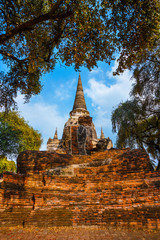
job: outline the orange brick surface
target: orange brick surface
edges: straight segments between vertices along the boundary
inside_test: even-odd
[[[18,161],[18,174],[5,173],[3,177],[3,182],[0,183],[0,226],[31,226],[42,227],[65,226],[87,225],[110,226],[117,227],[156,230],[160,229],[160,171],[154,172],[150,164],[149,158],[145,152],[141,150],[132,150],[128,149],[120,150],[113,149],[103,152],[98,152],[88,156],[74,156],[52,153],[27,151],[20,155]],[[76,163],[73,174],[69,175],[54,175],[47,170],[59,166],[65,167]],[[85,166],[77,165],[83,163],[90,164]],[[103,164],[104,161],[110,160],[108,164]]]

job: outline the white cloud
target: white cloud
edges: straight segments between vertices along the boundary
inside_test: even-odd
[[[121,101],[125,101],[129,96],[129,94],[131,87],[131,80],[130,82],[131,73],[128,71],[126,71],[122,74],[118,76],[113,76],[112,73],[116,68],[117,62],[112,69],[105,74],[110,78],[112,78],[115,80],[115,84],[109,86],[103,82],[94,78],[90,78],[89,81],[89,88],[87,88],[85,92],[89,98],[90,97],[92,100],[94,105],[98,106],[106,110],[107,112],[112,110],[113,106],[115,106],[121,102]]]
[[[103,69],[102,71],[101,67],[99,67],[92,69],[90,72],[90,74],[96,74],[103,73]]]
[[[62,84],[59,86],[60,87],[56,89],[55,92],[56,97],[61,100],[65,100],[69,98],[70,96],[70,95],[67,88],[63,85]]]
[[[55,91],[55,94],[58,99],[62,100],[66,100],[70,98],[71,96],[72,98],[71,91],[71,90],[75,84],[76,80],[75,78],[73,79],[72,79],[68,81],[64,84],[62,84],[59,86],[58,87]]]
[[[31,103],[23,104],[24,101],[22,96],[20,94],[17,99],[19,111],[26,121],[28,121],[31,126],[42,134],[43,139],[43,143],[41,147],[41,150],[46,150],[46,144],[49,137],[53,138],[56,127],[57,127],[58,131],[58,135],[60,139],[61,138],[64,125],[66,121],[68,116],[63,116],[59,113],[58,108],[56,104],[50,105],[41,101],[41,97],[37,97],[37,102],[33,103]]]
[[[128,70],[124,71],[124,73],[116,76],[113,76],[113,72],[115,72],[118,66],[118,64],[117,59],[114,64],[114,66],[112,66],[111,71],[107,71],[106,74],[107,77],[116,79],[117,83],[120,82],[118,83],[123,82],[127,82],[125,81],[131,82],[129,81],[132,75],[130,71]]]
[[[112,127],[111,122],[111,113],[114,107],[116,107],[120,102],[125,101],[129,98],[129,94],[131,87],[131,82],[130,80],[131,76],[131,72],[127,71],[126,71],[122,74],[117,76],[113,76],[112,73],[116,70],[117,66],[117,62],[115,62],[115,64],[110,71],[107,72],[105,82],[97,77],[91,78],[89,80],[89,86],[85,91],[85,92],[89,98],[90,97],[92,101],[92,105],[95,109],[95,123],[96,127],[100,128],[101,126],[107,130],[105,131],[111,131]],[[111,81],[115,81],[112,84]]]
[[[98,68],[95,68],[89,72],[89,76],[95,76],[101,79],[101,82],[104,82],[105,78],[105,74],[101,67],[96,67]]]

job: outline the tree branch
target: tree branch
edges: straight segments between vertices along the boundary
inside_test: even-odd
[[[29,30],[35,25],[44,21],[54,19],[62,19],[67,17],[71,15],[72,13],[73,12],[68,10],[57,14],[55,14],[56,11],[59,7],[63,1],[64,0],[58,0],[51,10],[47,13],[39,16],[26,22],[15,28],[9,31],[8,33],[0,35],[0,45],[4,44],[4,42],[8,40],[17,34]]]
[[[159,152],[160,149],[159,144],[154,143],[156,142],[151,142],[146,140],[146,142],[143,138],[142,142],[147,145],[153,146],[153,144],[157,151],[158,150]]]
[[[29,58],[27,58],[21,60],[16,57],[13,55],[3,50],[0,50],[0,54],[1,54],[16,61],[20,64],[23,64],[21,63],[25,61]]]
[[[65,27],[64,20],[63,23],[59,23],[58,25],[57,34],[54,38],[49,41],[47,45],[47,50],[48,48],[49,53],[47,58],[45,58],[45,61],[48,62],[52,54],[52,50],[54,45],[58,44],[58,42],[62,35],[64,31]]]

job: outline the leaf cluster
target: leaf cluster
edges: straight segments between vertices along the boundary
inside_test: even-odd
[[[133,87],[131,93],[132,96],[139,98],[139,101],[141,101],[143,105],[143,109],[145,110],[146,117],[148,117],[153,114],[159,115],[160,109],[160,59],[160,40],[159,40],[155,42],[154,47],[152,51],[148,50],[145,57],[142,57],[142,60],[138,63],[135,66],[133,73],[133,80],[134,82]]]
[[[117,139],[117,147],[124,147],[128,146],[132,148],[138,147],[146,149],[148,153],[152,155],[153,158],[158,160],[160,165],[160,62],[159,39],[154,46],[153,51],[147,50],[146,58],[142,58],[141,62],[137,63],[133,72],[133,77],[132,79],[134,82],[131,92],[132,99],[122,103],[113,111],[112,116],[112,124],[114,132],[118,132]]]
[[[153,158],[155,158],[159,159],[160,157],[160,116],[152,115],[151,116],[147,118],[145,117],[145,113],[143,112],[142,107],[138,101],[134,99],[133,101],[126,101],[125,103],[121,103],[118,107],[112,114],[112,120],[113,130],[114,132],[118,131],[117,140],[117,146],[118,148],[129,147],[133,148],[138,147],[143,148],[147,150],[147,152],[151,154]]]
[[[130,68],[135,62],[139,61],[142,53],[145,54],[146,49],[152,49],[154,41],[158,38],[159,22],[159,0],[126,0],[124,1],[102,0],[12,0],[0,0],[0,53],[2,57],[2,61],[6,64],[9,70],[7,73],[1,73],[0,80],[0,106],[9,109],[15,102],[15,98],[18,92],[24,95],[27,101],[33,94],[38,94],[41,90],[40,76],[48,71],[53,70],[58,60],[67,66],[73,65],[77,71],[82,65],[90,69],[96,66],[98,61],[105,61],[109,64],[114,57],[117,51],[121,52],[119,60],[119,67],[117,72],[121,72],[126,68]]]
[[[12,161],[6,160],[8,159],[4,156],[0,156],[0,173],[6,172],[7,171],[16,172],[16,165],[14,161]]]
[[[27,122],[21,117],[20,117],[19,113],[15,112],[10,112],[6,113],[1,111],[0,116],[0,155],[6,156],[13,157],[17,156],[19,153],[25,150],[39,150],[40,147],[42,142],[41,134],[36,130],[29,126]]]

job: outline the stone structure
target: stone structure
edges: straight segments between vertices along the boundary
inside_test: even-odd
[[[56,151],[59,145],[60,141],[58,139],[57,129],[56,128],[55,134],[53,139],[49,138],[47,142],[47,151]]]
[[[86,106],[82,84],[81,80],[81,76],[79,75],[78,83],[77,88],[75,99],[72,111],[70,113],[70,117],[67,122],[66,122],[64,127],[62,139],[59,142],[53,143],[54,139],[53,140],[49,138],[48,142],[47,143],[47,150],[50,151],[61,150],[64,153],[78,155],[76,154],[84,155],[92,153],[90,152],[95,150],[97,150],[95,151],[109,149],[113,147],[112,142],[110,139],[105,139],[102,129],[101,130],[101,138],[99,139],[98,140],[96,130]]]
[[[98,225],[139,229],[156,230],[160,230],[160,168],[155,172],[151,166],[149,157],[144,150],[116,149],[112,148],[112,143],[110,139],[104,137],[103,130],[101,132],[101,139],[97,139],[96,132],[85,103],[82,85],[79,77],[78,85],[73,109],[70,114],[70,118],[65,125],[62,140],[58,141],[57,130],[53,139],[49,140],[48,145],[48,151],[25,151],[20,154],[17,159],[17,174],[6,172],[0,182],[0,227],[4,226],[43,227],[65,226],[86,225]],[[63,148],[68,154],[61,154],[56,151]]]
[[[18,226],[29,227],[33,226],[38,227],[70,226],[81,225],[97,225],[138,229],[160,230],[160,171],[154,172],[150,164],[149,158],[145,151],[125,149],[122,150],[113,149],[82,156],[78,155],[71,155],[37,151],[26,151],[20,154],[17,160],[18,174],[8,173],[4,173],[3,180],[0,184],[0,226]]]
[[[101,130],[101,134],[100,139],[96,145],[96,150],[99,151],[109,150],[109,149],[113,148],[113,145],[111,139],[109,137],[106,139],[103,132],[102,127]]]
[[[105,139],[104,132],[103,134],[103,129],[101,127],[101,134],[100,139]]]

